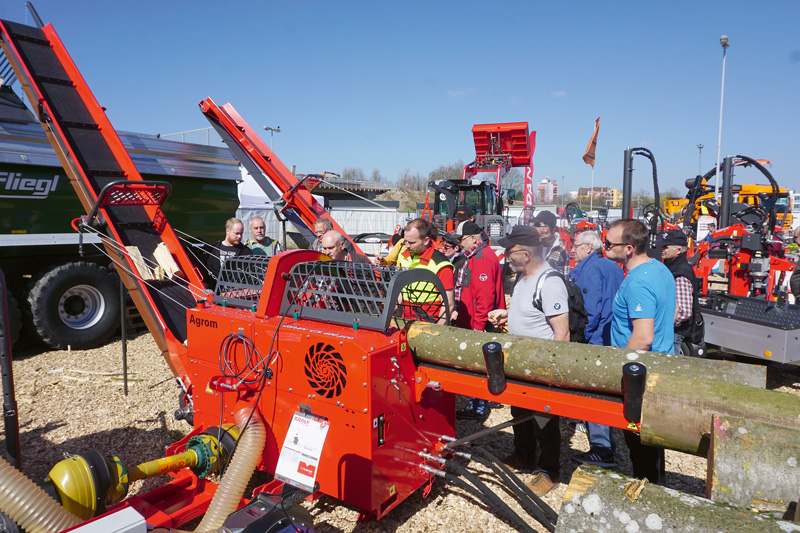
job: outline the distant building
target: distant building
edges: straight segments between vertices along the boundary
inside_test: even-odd
[[[539,183],[537,185],[537,194],[536,192],[537,203],[550,204],[555,203],[558,196],[558,185],[556,179],[544,179]]]
[[[622,197],[620,189],[614,189],[607,187],[594,187],[593,189],[587,188],[580,188],[578,191],[578,197],[581,201],[585,200],[588,203],[589,196],[600,197],[604,200],[605,205],[616,207],[620,205]]]

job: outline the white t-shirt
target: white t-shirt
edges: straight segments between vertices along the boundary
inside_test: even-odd
[[[514,289],[508,312],[508,331],[512,334],[552,340],[554,336],[553,330],[546,317],[559,315],[568,312],[568,294],[563,280],[556,276],[551,276],[544,281],[541,292],[542,306],[541,312],[532,304],[539,279],[544,272],[552,268],[546,262],[539,270],[527,279],[520,279]]]

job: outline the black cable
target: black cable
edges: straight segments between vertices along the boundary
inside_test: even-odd
[[[535,530],[528,525],[525,521],[506,504],[495,495],[496,500],[500,503],[500,506],[493,502],[487,494],[475,487],[474,487],[459,477],[443,470],[442,474],[445,479],[453,483],[474,496],[494,510],[503,515],[514,523],[519,530],[534,532]],[[479,484],[484,485],[479,480]]]
[[[532,502],[543,515],[544,522],[533,510],[533,516],[544,525],[548,522],[555,524],[558,518],[557,513],[537,495],[515,474],[495,456],[482,447],[478,446],[471,448],[474,453],[471,458],[489,467],[503,478],[509,481],[520,489],[526,499]],[[528,509],[523,500],[521,503]]]
[[[509,518],[516,522],[521,523],[526,528],[532,530],[524,520],[514,511],[493,491],[473,473],[465,467],[452,460],[441,458],[439,459],[446,467],[451,468],[457,472],[459,476],[463,476],[465,478],[484,494],[487,499],[491,502],[493,507],[499,511],[507,514]]]

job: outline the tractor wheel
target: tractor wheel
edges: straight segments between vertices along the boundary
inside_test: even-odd
[[[107,269],[94,263],[81,261],[61,264],[39,273],[32,281],[24,303],[24,311],[31,333],[42,343],[56,349],[72,348],[83,349],[97,346],[105,342],[119,328],[120,320],[119,279]]]

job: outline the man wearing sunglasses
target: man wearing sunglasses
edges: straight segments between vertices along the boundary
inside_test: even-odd
[[[540,211],[530,224],[538,231],[545,259],[549,263],[551,267],[557,270],[563,274],[567,273],[569,265],[569,259],[565,248],[559,236],[557,228],[557,218],[551,211]]]
[[[489,318],[493,324],[500,325],[507,323],[509,333],[539,338],[566,341],[570,340],[568,294],[564,281],[559,276],[547,276],[546,272],[552,268],[544,260],[540,236],[534,227],[518,225],[497,242],[505,248],[505,258],[513,270],[519,274],[508,310],[498,309],[489,312]],[[539,413],[534,419],[514,425],[514,454],[502,461],[515,468],[530,469],[538,467],[538,471],[527,487],[541,497],[558,484],[560,475],[560,417]],[[515,417],[527,414],[529,410],[512,406],[511,414]],[[533,302],[538,291],[541,299],[539,307]],[[536,457],[537,446],[541,451],[537,464]],[[539,280],[545,275],[540,288]]]
[[[673,325],[676,303],[676,288],[673,275],[664,264],[647,256],[646,251],[649,235],[646,225],[639,220],[619,220],[611,224],[605,242],[606,256],[626,268],[627,274],[615,296],[611,329],[611,345],[633,350],[643,350],[673,354],[674,332]],[[629,447],[634,476],[640,479],[646,477],[653,483],[658,483],[663,469],[663,449],[642,445],[639,435],[625,430],[625,440]]]
[[[592,231],[584,231],[576,234],[573,246],[573,254],[576,264],[568,276],[581,290],[588,321],[584,331],[586,342],[594,345],[611,346],[611,324],[613,317],[613,304],[616,293],[622,282],[624,275],[622,269],[614,262],[603,256],[603,243],[598,235]],[[609,468],[614,465],[615,444],[610,426],[587,422],[586,425],[590,447],[588,452],[573,456],[575,461]]]

